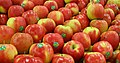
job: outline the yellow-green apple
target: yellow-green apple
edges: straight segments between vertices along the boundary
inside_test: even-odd
[[[54,30],[56,26],[56,24],[53,19],[49,18],[42,18],[44,19],[40,19],[37,24],[44,26],[46,29],[46,31],[47,33],[54,32]]]
[[[10,43],[11,38],[14,34],[15,33],[13,28],[12,30],[12,28],[5,25],[0,25],[0,36],[1,40],[0,38],[0,44],[4,43],[2,44],[9,43]]]
[[[103,21],[104,19],[107,23],[109,27],[110,25],[112,20],[111,19],[110,15],[108,14],[104,14]]]
[[[90,22],[90,26],[95,27],[99,29],[100,33],[102,33],[106,31],[107,31],[108,27],[108,23],[104,20],[93,20]]]
[[[70,26],[72,28],[73,32],[74,33],[82,31],[81,30],[81,23],[76,19],[72,19],[70,20],[66,20],[63,24],[66,26]]]
[[[10,0],[0,0],[0,13],[7,13],[10,6],[12,6],[12,1]]]
[[[103,7],[105,4],[105,0],[90,0],[90,2],[95,3],[100,3]]]
[[[29,11],[25,11],[22,15],[23,18],[25,18],[27,25],[34,24],[38,22],[39,18],[37,14],[38,13],[36,13],[32,10],[27,10]]]
[[[109,14],[111,18],[111,20],[114,20],[115,19],[115,15],[114,11],[110,8],[105,8],[104,11],[105,14]]]
[[[115,20],[116,19],[120,20],[120,14],[118,14],[115,16]]]
[[[28,25],[25,29],[25,33],[29,33],[32,37],[35,43],[37,43],[41,42],[41,41],[43,37],[46,33],[46,30],[44,26],[37,24],[31,24],[33,25]]]
[[[98,28],[94,27],[87,27],[82,31],[85,33],[89,35],[91,40],[91,44],[93,44],[98,41],[98,40],[100,37],[100,32]]]
[[[57,53],[61,52],[62,49],[64,44],[64,41],[61,35],[57,33],[49,33],[45,35],[44,35],[43,39],[43,43],[47,43],[51,45],[55,53]]]
[[[120,25],[120,20],[118,19],[116,19],[112,21],[111,24],[112,25]]]
[[[64,0],[64,1],[66,4],[69,3],[77,2],[79,0]]]
[[[27,1],[31,1],[36,5],[34,6],[39,5],[43,5],[46,0],[29,0]]]
[[[29,54],[33,55],[35,57],[40,57],[43,61],[45,63],[50,63],[53,57],[54,53],[53,49],[51,45],[47,43],[36,43],[32,44],[31,48],[30,46]]]
[[[14,63],[44,63],[42,59],[38,57],[35,57],[29,54],[18,54],[20,55],[16,55],[14,59]]]
[[[71,10],[73,15],[75,15],[79,14],[79,8],[77,4],[73,2],[74,3],[69,3],[65,5],[65,7],[70,9]]]
[[[62,25],[60,25],[56,26],[56,28],[54,29],[54,33],[59,33],[63,38],[65,42],[69,41],[69,39],[70,41],[73,35],[73,31],[71,27]]]
[[[8,11],[8,15],[9,19],[11,17],[16,17],[21,16],[24,11],[24,8],[19,5],[13,5],[9,7]]]
[[[62,12],[64,16],[64,20],[70,20],[72,17],[72,12],[69,8],[63,7],[61,8],[59,8],[58,11]]]
[[[64,14],[63,16],[62,12],[58,11],[51,11],[48,15],[47,17],[53,19],[55,21],[56,25],[62,25],[64,22]]]
[[[31,35],[27,33],[15,33],[12,37],[10,43],[11,44],[13,44],[17,49],[19,54],[20,53],[28,53],[30,47],[33,43],[33,39]]]
[[[79,8],[80,12],[83,8],[85,8],[87,4],[83,1],[85,0],[78,0],[77,4]]]
[[[75,40],[80,42],[83,46],[85,50],[88,50],[90,48],[91,44],[91,40],[89,35],[85,33],[81,32],[77,32],[79,33],[75,33],[72,37],[72,40]]]
[[[106,63],[106,59],[105,59],[104,55],[99,52],[87,52],[84,57],[84,59],[83,63]]]
[[[119,43],[119,36],[117,32],[115,31],[107,31],[103,33],[102,32],[100,39],[101,40],[108,41],[112,46],[114,50],[118,47]],[[115,39],[112,39],[113,38]]]
[[[92,51],[95,52],[99,52],[103,54],[106,59],[108,59],[112,57],[113,51],[112,45],[107,41],[98,41],[100,42],[95,43],[92,48]]]
[[[104,16],[104,7],[99,3],[89,3],[88,7],[87,8],[87,15],[90,20],[95,19],[102,19]]]
[[[12,17],[10,18],[9,18],[6,25],[14,29],[15,32],[21,32],[25,29],[26,25],[26,22],[24,18],[22,17]]]
[[[11,44],[0,44],[0,63],[13,63],[14,59],[14,57],[18,54],[17,50],[15,46]]]
[[[72,56],[68,54],[63,54],[57,53],[59,54],[54,54],[53,58],[51,63],[75,63],[75,62]]]
[[[54,10],[58,10],[58,3],[57,5],[56,1],[45,1],[44,6],[46,6],[48,8],[49,12]]]
[[[20,4],[24,9],[24,11],[31,10],[33,9],[35,5],[34,4],[32,1],[24,1]]]
[[[116,4],[120,9],[120,0],[108,0],[107,3],[108,4]]]
[[[7,23],[8,17],[6,14],[0,14],[0,25],[5,25]]]
[[[33,10],[36,14],[37,12],[38,17],[41,18],[46,18],[49,12],[47,7],[46,6],[42,6],[38,5],[34,7]],[[44,10],[44,11],[43,12],[43,10]]]
[[[71,55],[74,59],[76,61],[78,61],[83,57],[84,53],[84,48],[82,44],[78,41],[74,40],[72,40],[67,42],[66,42],[63,47],[62,52],[62,53]]]

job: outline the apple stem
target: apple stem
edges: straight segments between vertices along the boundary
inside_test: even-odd
[[[51,9],[54,10],[55,10],[55,6],[51,6]]]
[[[96,3],[99,3],[100,1],[101,0],[97,0]]]
[[[58,42],[54,42],[53,45],[56,49],[59,45],[59,43]]]
[[[105,56],[106,54],[106,58],[108,58],[110,56],[110,52],[106,52]]]
[[[40,49],[41,47],[42,49],[43,45],[42,43],[38,43],[37,45]]]
[[[24,29],[24,27],[22,26],[20,26],[19,31],[23,31]]]
[[[5,50],[6,48],[6,46],[2,46],[1,45],[0,50]]]
[[[64,38],[67,36],[65,35],[67,34],[63,33],[60,35]]]
[[[24,9],[25,5],[23,2],[21,5]]]

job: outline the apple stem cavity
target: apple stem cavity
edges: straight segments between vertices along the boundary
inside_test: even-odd
[[[19,31],[23,31],[24,29],[24,27],[22,26],[20,26]]]
[[[53,44],[54,48],[56,48],[60,45],[59,44],[58,42],[54,42]]]
[[[42,43],[38,43],[37,45],[40,49],[41,47],[42,49],[43,45]]]
[[[1,45],[0,50],[5,50],[6,48],[6,46],[2,46]]]
[[[65,35],[67,34],[63,33],[60,35],[64,38],[67,36]]]
[[[110,56],[110,52],[106,52],[105,56],[106,54],[106,58],[108,58]]]
[[[54,10],[55,10],[55,6],[51,6],[51,9]]]
[[[73,49],[77,48],[76,47],[73,43],[72,48]]]

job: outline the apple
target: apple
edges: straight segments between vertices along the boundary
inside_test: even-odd
[[[43,5],[46,0],[29,0],[27,1],[31,1],[36,5],[34,6],[39,5]]]
[[[116,58],[116,63],[119,63],[120,61],[120,54],[119,52]]]
[[[46,6],[48,8],[49,12],[54,10],[58,10],[58,6],[57,2],[53,0],[54,1],[45,1],[44,6]]]
[[[79,0],[64,0],[64,1],[66,4],[69,3],[77,2]]]
[[[12,6],[12,1],[10,0],[0,0],[0,13],[7,13],[10,6]]]
[[[79,14],[79,8],[77,4],[73,2],[74,3],[69,3],[65,5],[65,7],[70,9],[71,10],[73,15],[75,15]]]
[[[7,22],[8,18],[6,14],[0,14],[0,25],[5,25]]]
[[[18,56],[18,54],[17,50],[15,46],[11,44],[0,44],[0,63],[13,63],[14,58],[17,54]]]
[[[90,26],[95,27],[99,29],[100,33],[102,33],[106,31],[107,31],[108,27],[108,23],[104,20],[93,20],[90,22]]]
[[[42,59],[38,57],[35,57],[29,54],[20,54],[16,56],[15,55],[14,62],[15,63],[44,63]]]
[[[43,37],[46,33],[46,30],[44,26],[37,24],[31,24],[33,25],[28,25],[25,29],[25,33],[27,33],[31,35],[35,43],[37,43],[41,42],[41,41]]]
[[[64,20],[70,20],[72,17],[72,11],[69,9],[65,7],[61,7],[63,8],[59,8],[58,11],[62,12],[64,16]]]
[[[30,10],[23,12],[22,17],[25,18],[27,25],[34,24],[38,22],[39,18],[37,14],[37,12],[36,14],[33,10]]]
[[[114,50],[118,47],[119,43],[119,36],[117,32],[115,31],[107,31],[103,33],[102,32],[100,39],[101,40],[108,41],[112,46]],[[113,38],[115,39],[110,39]]]
[[[11,0],[14,6],[15,5],[19,5],[24,1],[28,1],[26,0]]]
[[[81,28],[81,23],[76,19],[70,19],[72,20],[68,20],[63,23],[65,26],[70,26],[72,28],[73,32],[74,33],[82,31]]]
[[[50,18],[54,20],[57,26],[58,25],[62,25],[64,22],[64,14],[63,16],[62,12],[58,11],[52,11],[48,14],[47,18]]]
[[[110,25],[112,20],[111,19],[110,15],[108,14],[104,14],[103,21],[104,19],[107,23],[109,27]]]
[[[105,14],[109,14],[111,18],[111,20],[114,20],[115,19],[115,15],[114,11],[110,8],[105,8],[104,10]]]
[[[77,4],[79,8],[80,11],[84,8],[86,7],[86,2],[85,4],[84,0],[78,0]]]
[[[81,10],[80,14],[83,14],[87,16],[87,7],[86,7],[82,9]]]
[[[108,31],[116,31],[119,35],[120,29],[120,25],[111,25],[108,29]]]
[[[74,40],[72,40],[67,42],[66,42],[63,47],[62,52],[62,53],[71,55],[74,59],[76,61],[80,60],[83,56],[84,54],[84,48],[82,44],[78,41]]]
[[[9,44],[12,36],[13,36],[15,32],[14,33],[14,29],[12,29],[12,28],[5,25],[0,25],[0,36],[1,40],[0,38],[0,44],[4,44],[7,43]]]
[[[27,27],[25,19],[22,17],[12,17],[10,18],[9,18],[6,25],[14,29],[15,32],[21,32],[25,29],[26,25]]]
[[[59,53],[62,49],[64,44],[64,41],[61,35],[57,33],[49,33],[45,35],[44,35],[43,39],[43,43],[47,43],[51,45],[55,53]]]
[[[87,15],[90,20],[97,19],[102,19],[104,16],[104,7],[99,3],[89,3],[89,4],[87,8]]]
[[[112,25],[120,25],[120,20],[118,19],[116,19],[112,21],[111,24]]]
[[[10,6],[10,8],[8,10],[8,15],[9,19],[11,17],[16,17],[21,16],[24,11],[24,8],[19,5],[14,5]]]
[[[97,42],[100,37],[100,32],[98,28],[94,27],[87,27],[82,31],[85,33],[89,35],[91,40],[91,44],[93,44]]]
[[[105,0],[90,0],[90,2],[95,3],[100,3],[103,7],[105,4]]]
[[[71,27],[62,25],[59,25],[55,27],[54,32],[55,33],[59,33],[61,35],[65,42],[69,41],[69,39],[70,41],[73,35],[73,31]]]
[[[35,57],[40,57],[43,61],[43,63],[50,63],[53,57],[54,53],[53,49],[51,45],[47,43],[36,43],[32,44],[31,48],[30,46],[29,54],[33,55]]]
[[[37,12],[38,17],[41,18],[46,18],[49,12],[46,6],[42,6],[38,5],[34,7],[33,10],[36,14]],[[43,10],[44,10],[44,11],[43,12]]]
[[[75,62],[72,56],[71,56],[67,54],[63,54],[57,53],[59,54],[54,54],[53,58],[51,63],[75,63]]]
[[[89,35],[85,33],[81,32],[77,32],[79,33],[75,33],[72,37],[72,40],[75,40],[80,42],[83,46],[85,50],[88,50],[90,48],[91,44],[91,40]]]
[[[104,55],[99,52],[87,52],[84,57],[84,59],[83,63],[106,63],[106,59],[105,59]]]
[[[115,16],[115,20],[116,19],[120,20],[120,14],[118,14]]]
[[[49,18],[42,18],[44,19],[40,19],[37,24],[44,26],[46,29],[47,34],[48,33],[53,32],[56,26],[56,24],[53,19]]]

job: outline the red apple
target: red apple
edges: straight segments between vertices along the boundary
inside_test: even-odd
[[[64,54],[68,54],[72,56],[76,62],[77,61],[79,60],[83,57],[84,53],[84,49],[83,45],[78,41],[72,40],[70,41],[69,41],[65,43],[62,51]]]
[[[65,0],[63,1],[67,4],[68,3],[77,2],[79,0]]]
[[[13,63],[14,58],[18,53],[16,47],[11,44],[0,44],[0,63]]]
[[[115,19],[120,20],[120,14],[117,14],[115,17]]]
[[[58,11],[51,11],[48,15],[47,17],[53,19],[55,21],[56,25],[60,25],[64,23],[64,14],[63,16],[62,12]]]
[[[24,18],[22,17],[12,17],[10,18],[9,18],[7,22],[7,26],[8,26],[14,29],[15,32],[22,32],[25,28],[26,26],[26,22]]]
[[[31,1],[36,5],[34,6],[39,5],[43,5],[46,0],[29,0],[27,1]]]
[[[118,19],[116,19],[112,21],[111,24],[112,25],[120,25],[120,20]]]
[[[105,0],[90,0],[90,2],[95,3],[100,3],[103,7],[105,4]]]
[[[110,15],[108,14],[104,14],[103,21],[104,19],[107,23],[109,27],[110,25],[112,20],[111,19]]]
[[[119,36],[117,32],[115,31],[107,31],[101,34],[101,39],[100,40],[108,41],[112,46],[114,50],[118,47],[119,43]],[[112,39],[113,38],[115,39]]]
[[[85,50],[88,50],[90,48],[91,44],[91,40],[89,35],[85,33],[81,32],[77,32],[79,33],[75,33],[72,37],[72,40],[75,40],[80,42],[83,46]]]
[[[80,11],[84,8],[86,7],[86,2],[85,4],[84,0],[78,0],[77,4],[79,8]]]
[[[41,42],[41,41],[43,37],[46,33],[46,30],[44,26],[37,24],[31,24],[33,25],[28,25],[25,29],[25,33],[29,33],[32,37],[35,43]]]
[[[32,46],[30,47],[29,54],[30,54],[36,57],[40,57],[43,61],[43,63],[50,63],[53,57],[54,53],[53,49],[51,45],[47,43],[36,43],[32,44]]]
[[[87,7],[86,7],[82,9],[80,13],[86,15],[87,17]]]
[[[49,33],[45,35],[44,35],[43,39],[43,43],[47,43],[51,45],[55,53],[57,53],[61,52],[62,48],[64,44],[64,41],[61,35],[57,33]]]
[[[34,24],[38,22],[39,18],[37,14],[38,13],[36,13],[32,10],[27,10],[29,11],[25,11],[22,15],[23,18],[25,18],[27,24]]]
[[[0,25],[5,25],[7,22],[8,18],[6,14],[0,14]]]
[[[119,35],[120,30],[120,25],[111,25],[108,29],[108,31],[116,31]],[[119,37],[120,37],[120,36],[119,36]]]
[[[52,63],[75,63],[75,62],[72,56],[71,56],[67,54],[54,54],[52,61]]]
[[[53,19],[49,18],[43,18],[45,19],[40,19],[37,24],[42,25],[46,28],[46,32],[48,33],[53,32],[56,26],[56,24]]]
[[[105,8],[104,10],[105,14],[109,14],[111,18],[111,20],[114,20],[115,19],[115,15],[114,11],[110,8]]]
[[[20,5],[23,1],[27,1],[25,0],[11,0],[14,6],[15,5]]]
[[[70,41],[73,35],[73,31],[71,27],[62,25],[60,25],[56,26],[56,28],[54,29],[54,33],[59,33],[63,38],[65,42],[69,41],[69,39]]]
[[[98,52],[89,52],[85,54],[83,63],[106,63],[106,59],[105,59],[104,55]]]

